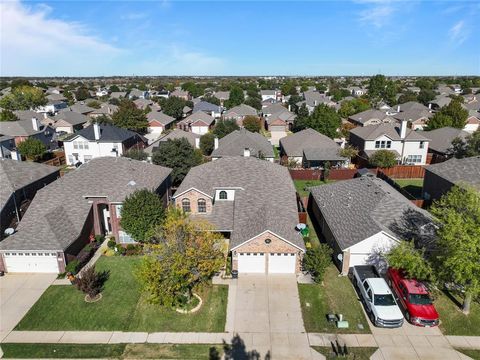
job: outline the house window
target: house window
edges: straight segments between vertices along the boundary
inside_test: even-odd
[[[187,212],[191,212],[190,204],[190,200],[188,199],[183,199],[182,202],[182,207],[183,211],[187,213]]]
[[[379,148],[383,149],[387,148],[391,148],[391,141],[387,141],[384,140],[380,141],[376,141],[375,144],[375,148]]]
[[[74,160],[75,162],[73,155],[68,155],[68,158],[69,164],[74,164]]]
[[[391,148],[391,141],[386,141],[386,148],[389,148],[387,149]]]
[[[78,149],[78,142],[74,141],[73,143],[73,147],[74,149]]]
[[[88,150],[89,148],[89,143],[88,142],[84,142],[84,149]]]
[[[197,203],[198,205],[198,212],[201,213],[206,213],[206,203],[205,199],[199,199]]]
[[[219,199],[224,200],[228,199],[227,198],[227,192],[225,191],[220,191],[219,195]]]
[[[121,204],[119,205],[115,205],[115,210],[117,218],[121,218],[122,205]]]
[[[123,231],[119,231],[119,242],[122,243],[135,243],[135,241],[130,235]]]
[[[420,149],[423,149],[424,147],[424,141],[420,141],[419,146]]]
[[[421,163],[422,161],[422,155],[408,155],[406,162],[409,164]]]

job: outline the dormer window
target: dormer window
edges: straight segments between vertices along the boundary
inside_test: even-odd
[[[219,192],[219,199],[222,200],[227,200],[228,196],[227,197],[227,192],[222,190],[222,191]]]

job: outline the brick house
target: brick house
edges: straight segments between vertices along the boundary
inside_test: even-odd
[[[232,260],[232,269],[242,273],[299,273],[305,248],[303,240],[295,229],[298,219],[296,192],[288,171],[285,167],[252,157],[221,157],[223,158],[192,168],[173,197],[174,203],[193,218],[206,220],[213,224],[217,230],[223,234],[229,243],[229,254]]]
[[[122,203],[127,196],[140,189],[149,189],[160,195],[166,205],[170,195],[170,175],[171,169],[123,157],[100,157],[94,159],[40,190],[36,195],[14,234],[0,242],[0,270],[10,272],[32,272],[61,273],[65,271],[65,267],[89,241],[89,236],[102,234],[113,236],[119,244],[134,243],[133,239],[120,228],[120,215]]]

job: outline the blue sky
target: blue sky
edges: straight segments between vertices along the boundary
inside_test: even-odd
[[[218,1],[214,2],[198,1],[23,1],[1,0],[1,38],[0,73],[4,76],[21,75],[30,76],[163,75],[368,75],[378,73],[390,75],[418,75],[467,74],[480,75],[480,1],[403,1],[381,0],[329,1],[262,1]]]

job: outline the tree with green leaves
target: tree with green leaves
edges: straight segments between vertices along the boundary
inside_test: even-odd
[[[236,85],[235,85],[230,88],[230,94],[229,99],[225,101],[225,104],[227,108],[231,108],[237,106],[241,104],[245,101],[244,93],[242,88]]]
[[[256,116],[254,116],[248,115],[250,116],[246,116],[243,121],[243,127],[247,130],[251,132],[260,132],[261,128],[262,128],[260,119]]]
[[[198,97],[204,94],[204,88],[200,85],[199,84],[192,81],[190,81],[183,83],[181,87],[183,89],[182,90],[186,91],[194,98]]]
[[[171,175],[173,185],[178,186],[192,167],[199,165],[203,162],[203,158],[201,152],[195,150],[185,137],[178,139],[170,139],[163,143],[156,149],[152,155],[152,162],[157,165],[168,167],[173,169]]]
[[[359,152],[358,149],[353,146],[349,145],[347,145],[339,151],[340,156],[345,157],[351,160],[353,158],[357,156]]]
[[[427,129],[431,130],[448,126],[451,127],[462,129],[465,127],[466,121],[468,117],[468,111],[462,107],[461,103],[453,99],[449,104],[444,106],[437,112],[434,115],[427,123]]]
[[[207,95],[202,97],[202,100],[215,105],[220,106],[221,102],[217,97],[209,95]]]
[[[5,109],[0,112],[0,122],[9,121],[18,121],[19,119],[16,114],[12,111],[7,109]]]
[[[209,156],[212,152],[214,149],[215,135],[212,133],[207,133],[200,137],[200,149],[205,156]]]
[[[452,142],[452,151],[453,155],[457,158],[462,158],[476,156],[480,156],[480,129],[475,132],[467,136],[463,139],[456,137]]]
[[[327,244],[321,243],[318,247],[307,249],[307,250],[303,258],[303,266],[305,270],[309,272],[313,280],[317,283],[321,283],[323,279],[326,270],[331,263],[331,259],[333,251]]]
[[[20,152],[23,155],[29,160],[38,160],[43,156],[47,149],[43,142],[35,138],[31,137],[21,142],[17,146],[17,148]]]
[[[418,95],[417,94],[417,99],[418,101],[426,106],[433,100],[435,99],[436,95],[435,91],[430,89],[422,89]]]
[[[398,99],[398,103],[401,104],[403,104],[410,101],[417,102],[418,101],[417,94],[409,90],[407,90],[403,92]]]
[[[95,100],[88,101],[86,105],[92,108],[96,109],[100,109],[101,107],[101,103],[99,101]]]
[[[472,299],[480,295],[480,192],[467,187],[460,188],[455,186],[431,206],[430,211],[434,216],[438,224],[436,248],[438,252],[433,260],[437,275],[445,283],[452,283],[462,288],[464,299],[462,312],[469,314]]]
[[[314,110],[308,117],[304,118],[297,116],[298,124],[300,127],[307,128],[311,128],[333,139],[338,136],[338,130],[341,125],[341,118],[334,108],[328,106],[324,104],[319,104]]]
[[[221,138],[236,130],[239,130],[239,127],[236,121],[232,119],[225,119],[217,122],[213,130],[213,133],[216,137]]]
[[[90,97],[90,93],[87,87],[79,87],[75,93],[75,97],[77,101],[82,101]]]
[[[368,91],[368,96],[370,103],[376,106],[383,101],[391,106],[396,103],[396,98],[397,88],[394,82],[388,79],[383,75],[378,74],[370,78],[369,82]]]
[[[248,105],[256,109],[257,110],[261,110],[262,108],[261,98],[257,97],[250,97],[250,96],[245,100],[244,104]]]
[[[433,272],[431,264],[426,258],[425,253],[425,249],[417,249],[413,241],[400,241],[400,243],[389,251],[386,256],[389,266],[398,269],[404,270],[407,277],[416,279],[422,281],[430,281],[433,277]]]
[[[123,128],[131,130],[137,132],[141,133],[145,133],[147,129],[148,125],[147,118],[145,114],[142,110],[137,108],[134,102],[128,99],[123,99],[120,104],[116,112],[112,116],[112,121],[114,125]]]
[[[160,105],[162,108],[162,110],[165,114],[175,118],[177,120],[182,118],[183,116],[183,110],[186,105],[187,107],[187,101],[181,98],[175,96],[171,96],[167,99],[161,98],[158,101]]]
[[[147,160],[148,155],[147,154],[143,149],[140,149],[132,148],[125,152],[123,156],[134,160],[142,161]]]
[[[347,118],[353,115],[367,110],[371,108],[371,107],[367,99],[359,98],[355,98],[357,99],[347,100],[342,102],[341,105],[340,109],[338,111],[339,115],[343,118]]]
[[[162,200],[157,194],[146,189],[137,190],[126,198],[123,203],[121,211],[121,218],[120,223],[123,229],[138,242],[145,243],[149,242],[151,238],[153,228],[158,225],[161,224],[164,218],[164,205]]]
[[[391,151],[383,149],[377,151],[370,157],[369,162],[371,166],[383,168],[390,168],[396,165],[397,165],[397,159],[395,153]]]
[[[148,297],[149,302],[166,306],[180,306],[190,303],[195,288],[207,284],[212,277],[225,263],[226,246],[222,235],[214,230],[213,226],[206,221],[192,220],[178,208],[170,207],[167,211],[165,219],[162,225],[157,227],[154,234],[155,244],[145,245],[146,254],[137,270],[136,275],[143,291]]]
[[[47,104],[47,100],[45,95],[41,89],[30,86],[19,86],[12,89],[11,93],[6,95],[0,99],[0,108],[13,111],[16,110],[31,110]]]
[[[110,92],[120,92],[120,90],[118,86],[114,84],[109,87]]]

